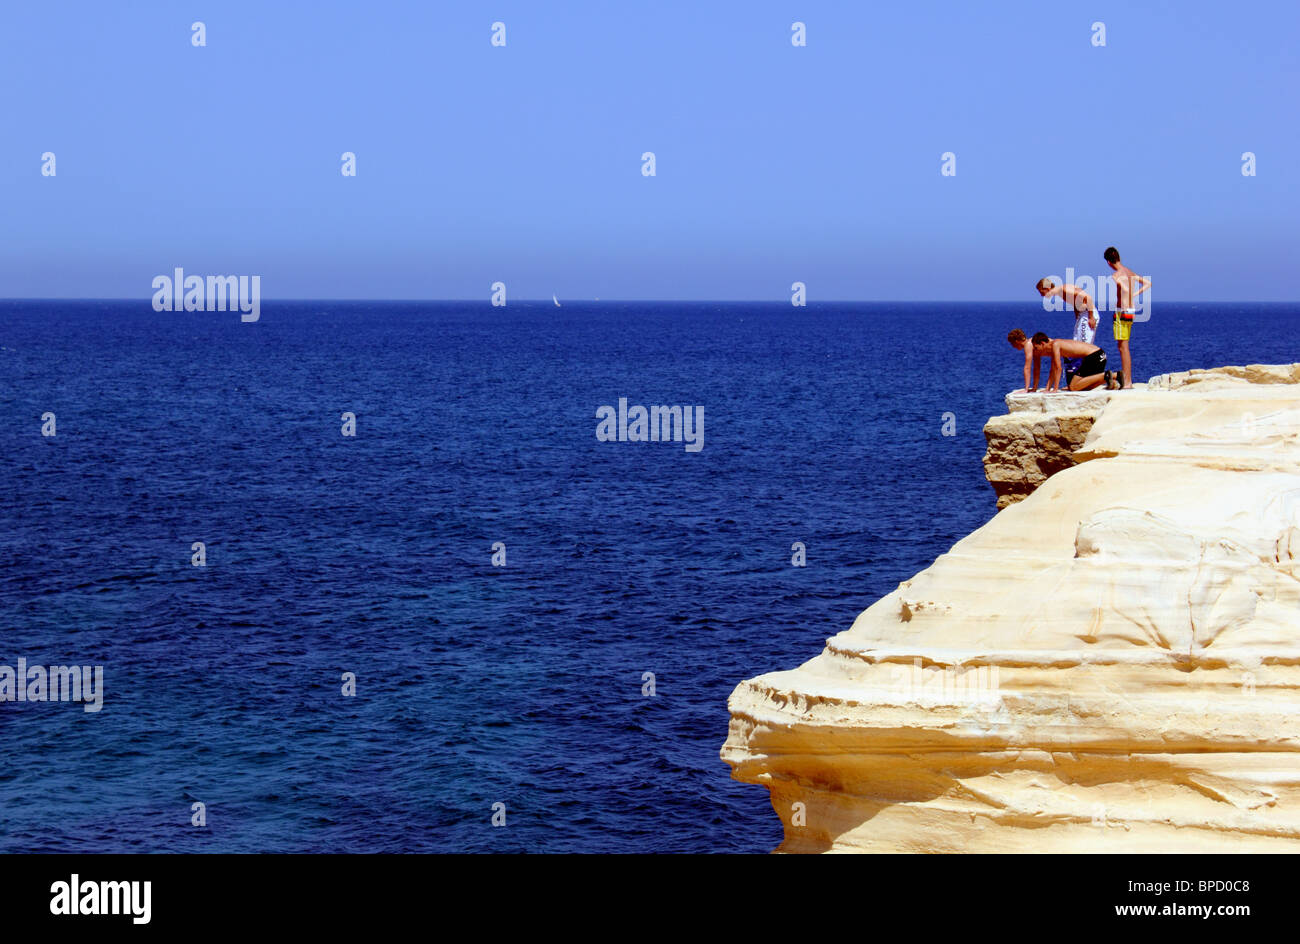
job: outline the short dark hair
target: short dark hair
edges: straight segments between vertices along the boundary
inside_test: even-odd
[[[1007,340],[1012,344],[1018,346],[1022,346],[1026,339],[1024,332],[1020,328],[1012,329],[1007,336]]]
[[[1120,260],[1120,255],[1118,251],[1115,247],[1111,246],[1106,249],[1104,253],[1104,259],[1109,263],[1118,263]]]
[[[1043,332],[1040,331],[1034,334],[1031,340],[1033,345],[1037,346],[1043,344],[1050,343],[1051,338]]]

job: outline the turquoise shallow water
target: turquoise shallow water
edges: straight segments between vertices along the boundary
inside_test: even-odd
[[[268,302],[252,326],[227,313],[155,314],[146,302],[0,302],[1,664],[103,664],[105,708],[94,715],[68,704],[0,703],[0,851],[769,851],[781,837],[763,789],[734,783],[717,755],[727,728],[726,697],[740,679],[805,662],[864,608],[993,515],[993,493],[982,477],[982,425],[1019,381],[1017,358],[1003,339],[1010,326],[1068,335],[1036,306],[679,304],[527,305]],[[1137,378],[1192,366],[1300,360],[1295,306],[1166,304],[1134,336]],[[634,403],[704,406],[704,445],[597,442],[595,410],[622,397]],[[193,801],[207,804],[208,827],[189,826]],[[207,567],[190,566],[191,542],[207,543]],[[341,412],[357,414],[357,438],[340,435]],[[792,542],[807,544],[808,567],[790,566]],[[340,695],[342,672],[357,674],[357,697]],[[57,414],[57,436],[39,435],[44,412]],[[493,803],[505,803],[507,827],[492,827]],[[495,541],[507,545],[506,567],[490,563]],[[956,436],[940,436],[943,413],[955,414]],[[655,673],[656,696],[642,696],[643,672]],[[947,350],[949,336],[979,349]]]

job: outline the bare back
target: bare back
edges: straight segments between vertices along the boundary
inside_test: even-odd
[[[1054,339],[1053,345],[1058,346],[1062,356],[1075,358],[1088,356],[1099,349],[1097,345],[1076,340]]]
[[[1117,304],[1122,309],[1128,309],[1133,307],[1133,279],[1136,274],[1122,263],[1115,267],[1114,278],[1117,288]]]
[[[1089,296],[1075,285],[1064,285],[1062,292],[1065,301],[1068,302],[1076,313],[1086,312],[1088,309]]]

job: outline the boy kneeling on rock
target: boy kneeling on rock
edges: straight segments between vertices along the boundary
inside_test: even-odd
[[[1044,332],[1037,332],[1031,339],[1027,339],[1023,331],[1017,328],[1008,333],[1007,339],[1013,348],[1024,351],[1024,387],[1014,393],[1035,392],[1038,386],[1040,358],[1051,357],[1052,363],[1045,392],[1055,392],[1059,389],[1078,391],[1088,390],[1104,384],[1106,389],[1114,389],[1119,385],[1115,375],[1106,368],[1106,353],[1096,345],[1081,341],[1049,338]],[[1062,357],[1082,359],[1077,369],[1064,371],[1064,385],[1062,386]]]

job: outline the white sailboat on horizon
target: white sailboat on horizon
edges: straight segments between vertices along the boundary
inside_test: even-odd
[[[558,299],[554,293],[553,294],[553,300],[556,307],[562,307],[558,300]]]

